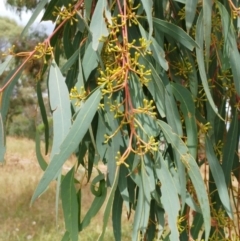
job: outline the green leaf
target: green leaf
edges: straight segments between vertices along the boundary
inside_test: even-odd
[[[38,131],[36,131],[35,146],[35,150],[37,159],[40,166],[43,171],[45,171],[48,165],[44,158],[43,157],[41,153],[40,138]]]
[[[0,113],[0,163],[2,162],[3,164],[4,160],[4,157],[6,150],[5,142],[4,129],[2,117],[1,111]]]
[[[78,204],[75,186],[74,183],[74,166],[66,175],[63,180],[61,184],[61,194],[62,204],[65,222],[66,229],[69,233],[69,234],[71,241],[78,241],[78,217],[79,213]]]
[[[203,13],[202,10],[197,21],[196,30],[196,41],[199,45],[201,47],[197,48],[196,49],[197,61],[199,69],[199,71],[202,82],[203,87],[207,97],[208,101],[210,104],[215,113],[221,118],[218,113],[217,109],[213,100],[209,87],[207,77],[204,63],[203,50]]]
[[[133,180],[137,183],[138,187],[137,205],[135,213],[134,222],[133,227],[132,240],[138,240],[137,238],[139,235],[139,231],[143,235],[146,233],[148,226],[150,212],[151,194],[152,193],[154,192],[155,188],[155,183],[153,171],[153,168],[150,167],[150,162],[153,162],[152,161],[148,155],[143,156],[145,157],[140,157],[141,161],[140,172],[134,177],[137,179]]]
[[[231,122],[230,127],[228,131],[225,143],[223,148],[223,152],[222,169],[223,170],[227,186],[229,184],[231,180],[231,171],[233,167],[234,157],[235,153],[235,149],[239,140],[239,131],[238,133],[239,124],[238,115],[239,115],[238,111],[234,111],[233,117]]]
[[[130,200],[129,193],[128,178],[128,173],[127,169],[125,165],[121,165],[120,168],[120,174],[119,172],[120,177],[118,183],[118,188],[122,198],[126,205],[125,205],[127,209],[127,212],[130,212]]]
[[[189,86],[191,92],[193,96],[193,98],[196,98],[198,94],[198,75],[197,70],[195,64],[195,58],[193,58],[192,53],[188,50],[182,52],[184,52],[184,58],[186,58],[189,62],[191,65],[191,71],[187,74]]]
[[[59,153],[60,147],[61,144],[64,139],[68,133],[71,126],[71,114],[70,105],[69,94],[64,78],[55,62],[56,61],[53,61],[50,68],[49,81],[48,85],[49,85],[50,106],[53,112],[53,142],[52,149],[50,157],[52,159],[54,155]]]
[[[107,131],[104,119],[102,115],[102,111],[100,109],[99,112],[99,117],[97,130],[96,139],[96,145],[98,152],[99,155],[101,160],[104,160],[107,148],[107,145],[103,142],[105,141],[104,134],[106,134],[106,130]]]
[[[198,213],[196,213],[194,217],[194,218],[191,230],[191,234],[193,239],[197,239],[199,237],[199,233],[202,228],[203,223],[203,219],[202,214]]]
[[[175,2],[179,2],[185,4],[186,4],[186,1],[188,0],[174,0]]]
[[[165,211],[168,215],[168,223],[171,231],[170,238],[171,241],[179,240],[179,234],[177,225],[178,215],[179,217],[180,206],[177,189],[172,178],[171,174],[168,169],[166,164],[161,154],[158,151],[156,159],[157,157],[156,163],[158,163],[156,167],[155,168],[157,176],[161,183],[161,194],[162,192],[161,200],[163,207]]]
[[[70,240],[70,236],[68,231],[67,230],[63,236],[61,241],[69,241]]]
[[[3,63],[0,64],[0,75],[2,75],[2,74],[6,69],[9,64],[13,58],[13,57],[14,56],[11,55],[7,56]]]
[[[41,87],[41,83],[42,82],[38,81],[37,86],[37,92],[38,102],[40,109],[41,115],[43,122],[44,126],[45,140],[45,154],[46,156],[48,152],[49,142],[49,125],[46,110],[43,99],[42,94]],[[41,164],[40,166],[42,167]]]
[[[156,105],[158,111],[162,118],[164,119],[166,110],[165,109],[165,98],[164,100],[165,90],[164,85],[162,80],[156,71],[156,70],[153,66],[146,58],[142,57],[143,62],[147,69],[151,69],[151,74],[152,78],[151,79],[146,86],[151,94]]]
[[[10,72],[4,80],[3,83],[6,84],[11,77],[12,79],[10,83],[5,89],[4,91],[0,93],[3,96],[0,96],[0,109],[2,117],[2,121],[3,123],[5,122],[8,110],[10,101],[14,87],[19,79],[23,70],[22,68],[20,71],[16,72],[18,68],[17,66],[15,69]]]
[[[152,0],[141,0],[142,4],[146,14],[149,26],[149,38],[150,40],[153,31],[153,27],[152,12],[153,4]]]
[[[190,29],[192,26],[193,21],[196,15],[196,10],[198,1],[194,0],[186,0],[185,11],[185,18],[187,31],[189,34]]]
[[[82,86],[83,88],[85,83],[83,73],[82,62],[80,54],[79,55],[78,62],[79,70],[78,74],[77,81],[76,85],[77,89],[81,89]]]
[[[205,240],[207,241],[209,236],[211,225],[210,210],[208,196],[206,191],[204,182],[203,182],[201,174],[197,164],[194,158],[189,154],[188,149],[184,143],[179,136],[172,132],[172,131],[169,125],[164,122],[159,120],[158,122],[162,130],[164,135],[167,140],[172,146],[177,153],[179,153],[181,159],[183,163],[187,169],[188,174],[191,179],[191,180],[196,191],[197,197],[202,211],[203,219],[204,217],[205,236]]]
[[[82,63],[83,72],[84,74],[85,80],[88,80],[88,78],[93,70],[98,66],[98,57],[97,53],[92,47],[91,41],[87,48],[84,55]]]
[[[214,179],[215,183],[217,187],[219,196],[226,211],[231,219],[233,219],[233,215],[231,206],[230,199],[228,194],[228,190],[226,184],[223,171],[221,166],[220,165],[219,161],[216,156],[211,142],[209,137],[206,136],[205,141],[206,155],[209,165],[210,169]]]
[[[208,70],[209,61],[210,57],[210,51],[211,39],[212,21],[212,2],[208,0],[203,0],[203,30],[205,45],[206,64],[206,69]]]
[[[137,206],[135,212],[133,226],[132,237],[132,241],[138,241],[139,232],[141,227],[140,225],[143,213],[144,213],[144,193],[142,183],[141,181],[140,184],[138,191],[137,204]]]
[[[72,34],[72,29],[73,29],[71,24],[70,22],[66,22],[64,25],[63,38],[63,45],[65,54],[68,59],[71,58],[71,57],[74,53],[74,49],[73,45],[71,41],[72,36],[73,32]]]
[[[94,13],[93,13],[90,25],[90,30],[92,34],[92,47],[95,52],[98,48],[100,40],[103,41],[109,34],[109,32],[107,28],[104,16],[105,16],[110,13],[108,9],[108,4],[107,0],[100,0],[102,1],[98,1],[95,7]]]
[[[199,207],[199,206],[194,200],[192,196],[187,192],[185,202],[186,200],[186,204],[194,211],[198,213],[202,213],[200,208]]]
[[[153,53],[153,56],[157,62],[158,63],[159,63],[162,68],[167,71],[168,69],[168,63],[166,59],[165,58],[165,53],[161,46],[157,43],[156,39],[152,37],[150,37],[151,43],[149,47]],[[138,24],[138,26],[142,36],[142,38],[147,39],[147,33],[144,29],[141,24]],[[155,73],[156,71],[154,67]],[[149,63],[150,65],[150,62]]]
[[[155,18],[153,18],[154,27],[155,27],[160,31],[172,37],[178,41],[180,43],[187,48],[192,51],[194,47],[199,48],[198,44],[181,28],[173,24],[166,21]]]
[[[94,184],[94,189],[97,193],[97,195],[94,199],[88,211],[84,217],[81,224],[80,225],[80,231],[89,225],[91,220],[98,212],[102,206],[106,198],[107,194],[107,190],[106,186],[105,177],[103,174],[100,174],[93,180],[92,185]],[[95,187],[95,186],[97,183],[98,180],[99,184],[97,191]]]
[[[45,6],[48,2],[48,0],[41,0],[35,9],[31,16],[31,17],[28,22],[25,26],[21,34],[21,38],[22,37],[26,34],[27,34],[28,31],[30,26],[32,25],[38,16],[44,8]]]
[[[46,8],[45,9],[44,15],[43,16],[41,20],[42,21],[49,21],[47,20],[55,21],[57,17],[58,16],[54,16],[52,13],[57,10],[54,8],[57,7],[61,7],[62,1],[60,0],[51,0],[48,4]]]
[[[138,127],[137,131],[141,138],[147,140],[145,139],[149,136],[157,136],[159,133],[159,129],[157,124],[155,118],[147,114],[140,113],[135,116],[137,123]],[[129,88],[130,90],[131,100],[134,107],[135,108],[140,108],[144,106],[143,101],[146,98],[142,89],[139,78],[136,74],[130,74]]]
[[[53,179],[54,179],[61,169],[62,166],[69,156],[74,152],[87,131],[95,114],[99,104],[101,96],[101,91],[100,86],[86,101],[83,105],[78,114],[72,126],[67,135],[63,141],[60,147],[60,152],[54,156],[38,185],[33,195],[31,202],[33,202],[37,197],[43,193]]]
[[[164,213],[165,215],[164,209],[160,207],[155,203],[155,210],[157,221],[159,225],[158,228],[158,230],[156,230],[156,237],[160,240],[161,235],[162,235],[164,230],[165,220]]]
[[[228,58],[229,58],[232,72],[235,86],[238,95],[240,95],[240,80],[239,82],[240,70],[239,66],[240,58],[239,52],[238,50],[236,38],[234,26],[233,26],[231,17],[230,17],[228,12],[224,6],[219,2],[217,2],[218,9],[221,16],[223,30],[225,46],[224,46],[227,52]]]
[[[93,168],[94,161],[95,157],[95,149],[93,144],[91,143],[89,143],[88,148],[88,165],[87,169],[88,173],[87,178],[87,182],[89,182],[89,180],[90,180]]]
[[[119,178],[119,171],[120,167],[118,166],[117,166],[115,174],[115,177],[108,197],[107,200],[103,216],[103,224],[102,231],[98,238],[98,241],[102,241],[104,240],[104,236],[108,222],[109,217],[112,209],[113,201]]]
[[[70,241],[70,235],[68,231],[66,231],[61,241]]]
[[[66,72],[68,69],[72,67],[72,66],[76,61],[78,57],[80,52],[80,48],[78,48],[74,53],[67,61],[62,67],[61,70],[62,73]]]
[[[121,224],[121,220],[123,204],[123,199],[118,188],[117,188],[115,192],[114,201],[113,200],[112,211],[112,220],[113,230],[115,241],[121,241],[121,229],[122,231]],[[126,179],[125,176],[122,176],[119,178]]]
[[[86,16],[89,20],[90,18],[91,11],[92,7],[92,4],[93,0],[84,0],[84,5],[86,12]]]
[[[169,83],[166,87],[165,96],[165,102],[166,108],[165,106],[166,112],[166,117],[169,124],[175,133],[179,135],[179,136],[183,136],[182,125],[180,115],[172,92],[172,87]]]
[[[176,83],[172,83],[173,93],[174,94],[176,99],[181,103],[180,107],[184,117],[186,127],[187,135],[187,145],[189,149],[191,155],[195,158],[196,158],[197,154],[198,136],[197,138],[197,127],[195,117],[195,105],[192,97],[189,91],[181,85],[180,85]]]

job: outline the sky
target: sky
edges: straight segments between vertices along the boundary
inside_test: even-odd
[[[0,0],[0,16],[5,16],[15,20],[19,25],[24,26],[25,26],[29,19],[30,19],[32,12],[30,11],[26,12],[22,12],[22,14],[21,18],[13,11],[12,11],[9,9],[7,9],[4,2],[6,0]],[[53,24],[49,21],[40,23],[40,22],[42,15],[43,14],[40,14],[33,25],[33,28],[39,28],[39,26],[43,26],[45,28],[47,33],[49,34],[52,32],[53,28]]]

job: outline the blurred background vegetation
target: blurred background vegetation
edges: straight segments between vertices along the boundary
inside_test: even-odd
[[[36,102],[37,101],[35,88],[36,88],[37,81],[41,81],[42,93],[46,95],[46,83],[36,78],[37,75],[41,68],[42,62],[35,60],[29,64],[22,74],[13,92],[11,99],[10,106],[6,122],[6,130],[8,135],[25,137],[30,138],[35,138],[35,133],[36,127],[41,122],[37,115]],[[6,17],[0,17],[0,63],[4,61],[5,55],[8,51],[19,52],[25,52],[32,51],[38,42],[42,42],[46,37],[45,29],[41,28],[37,30],[31,30],[27,36],[23,38],[19,38],[23,28],[16,21]],[[21,63],[17,57],[8,70],[4,72],[4,74],[0,76],[0,84],[2,85],[3,82],[8,73]],[[39,128],[40,132],[43,132],[43,128],[40,124]],[[47,109],[51,124],[51,120],[49,108]],[[18,11],[17,8],[12,11]],[[11,3],[15,3],[15,1],[11,1]],[[47,106],[47,101],[45,100]]]

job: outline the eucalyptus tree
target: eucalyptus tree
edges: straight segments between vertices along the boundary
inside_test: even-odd
[[[42,98],[40,78],[47,72],[49,100],[53,118],[53,142],[50,154],[50,164],[45,161],[39,147],[38,133],[36,140],[37,157],[44,174],[32,196],[32,203],[43,193],[52,181],[57,180],[57,193],[61,193],[62,206],[65,220],[66,231],[62,240],[78,240],[79,232],[89,225],[91,220],[103,206],[102,230],[98,240],[103,240],[108,221],[111,215],[115,240],[121,240],[122,230],[122,213],[127,212],[128,217],[133,216],[131,240],[239,240],[239,217],[240,189],[233,185],[232,179],[239,183],[239,154],[238,149],[240,128],[239,124],[240,96],[240,58],[238,48],[238,1],[146,0],[49,0],[41,0],[37,6],[23,32],[23,36],[41,11],[44,11],[42,21],[52,20],[55,25],[53,32],[44,41],[39,43],[29,52],[17,52],[11,51],[1,67],[2,72],[12,58],[21,56],[22,62],[6,79],[0,90],[2,94],[1,109],[1,161],[4,157],[4,122],[7,111],[9,95],[26,64],[35,60],[41,60],[41,67],[36,75],[36,90],[40,111],[45,128],[45,153],[48,153],[49,145],[48,123]],[[91,192],[94,198],[86,214],[81,213],[82,197],[81,182],[90,182]],[[77,158],[75,164],[65,176],[61,174],[62,167],[71,154]],[[84,168],[86,175],[79,180],[75,174],[79,168]],[[98,167],[99,162],[107,167],[106,176]],[[59,64],[60,55],[66,58],[65,64],[60,68]]]

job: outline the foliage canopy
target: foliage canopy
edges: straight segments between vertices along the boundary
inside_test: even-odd
[[[51,181],[58,179],[58,194],[60,191],[65,220],[66,232],[62,240],[78,240],[78,233],[87,226],[100,209],[104,207],[102,230],[98,240],[104,240],[104,233],[111,213],[115,240],[121,240],[121,225],[122,213],[126,208],[128,216],[133,215],[132,240],[218,240],[238,240],[240,232],[239,227],[239,193],[231,182],[233,178],[239,181],[239,154],[238,150],[240,127],[240,80],[240,58],[238,48],[238,1],[224,0],[219,1],[165,0],[81,0],[75,1],[41,0],[21,35],[24,35],[40,12],[44,10],[42,21],[51,20],[56,24],[53,33],[29,52],[16,52],[11,48],[5,61],[0,66],[1,74],[13,57],[21,57],[22,61],[17,69],[8,75],[0,90],[2,95],[1,108],[0,151],[2,160],[5,152],[4,135],[4,127],[10,94],[26,64],[37,59],[41,61],[41,68],[36,76],[36,90],[40,111],[45,128],[45,155],[49,148],[49,128],[41,92],[42,76],[47,72],[49,100],[53,118],[53,142],[50,154],[51,163],[47,164],[40,151],[38,133],[36,140],[36,147],[39,164],[45,172],[32,198],[32,202],[44,192]],[[81,185],[86,182],[91,182],[91,189],[94,199],[87,213],[81,215]],[[62,166],[73,153],[76,157],[76,164],[65,176],[61,174]],[[86,175],[79,180],[74,174],[80,168],[84,168]],[[101,161],[107,168],[106,177],[97,166]],[[59,67],[60,55],[67,60],[63,66]]]

